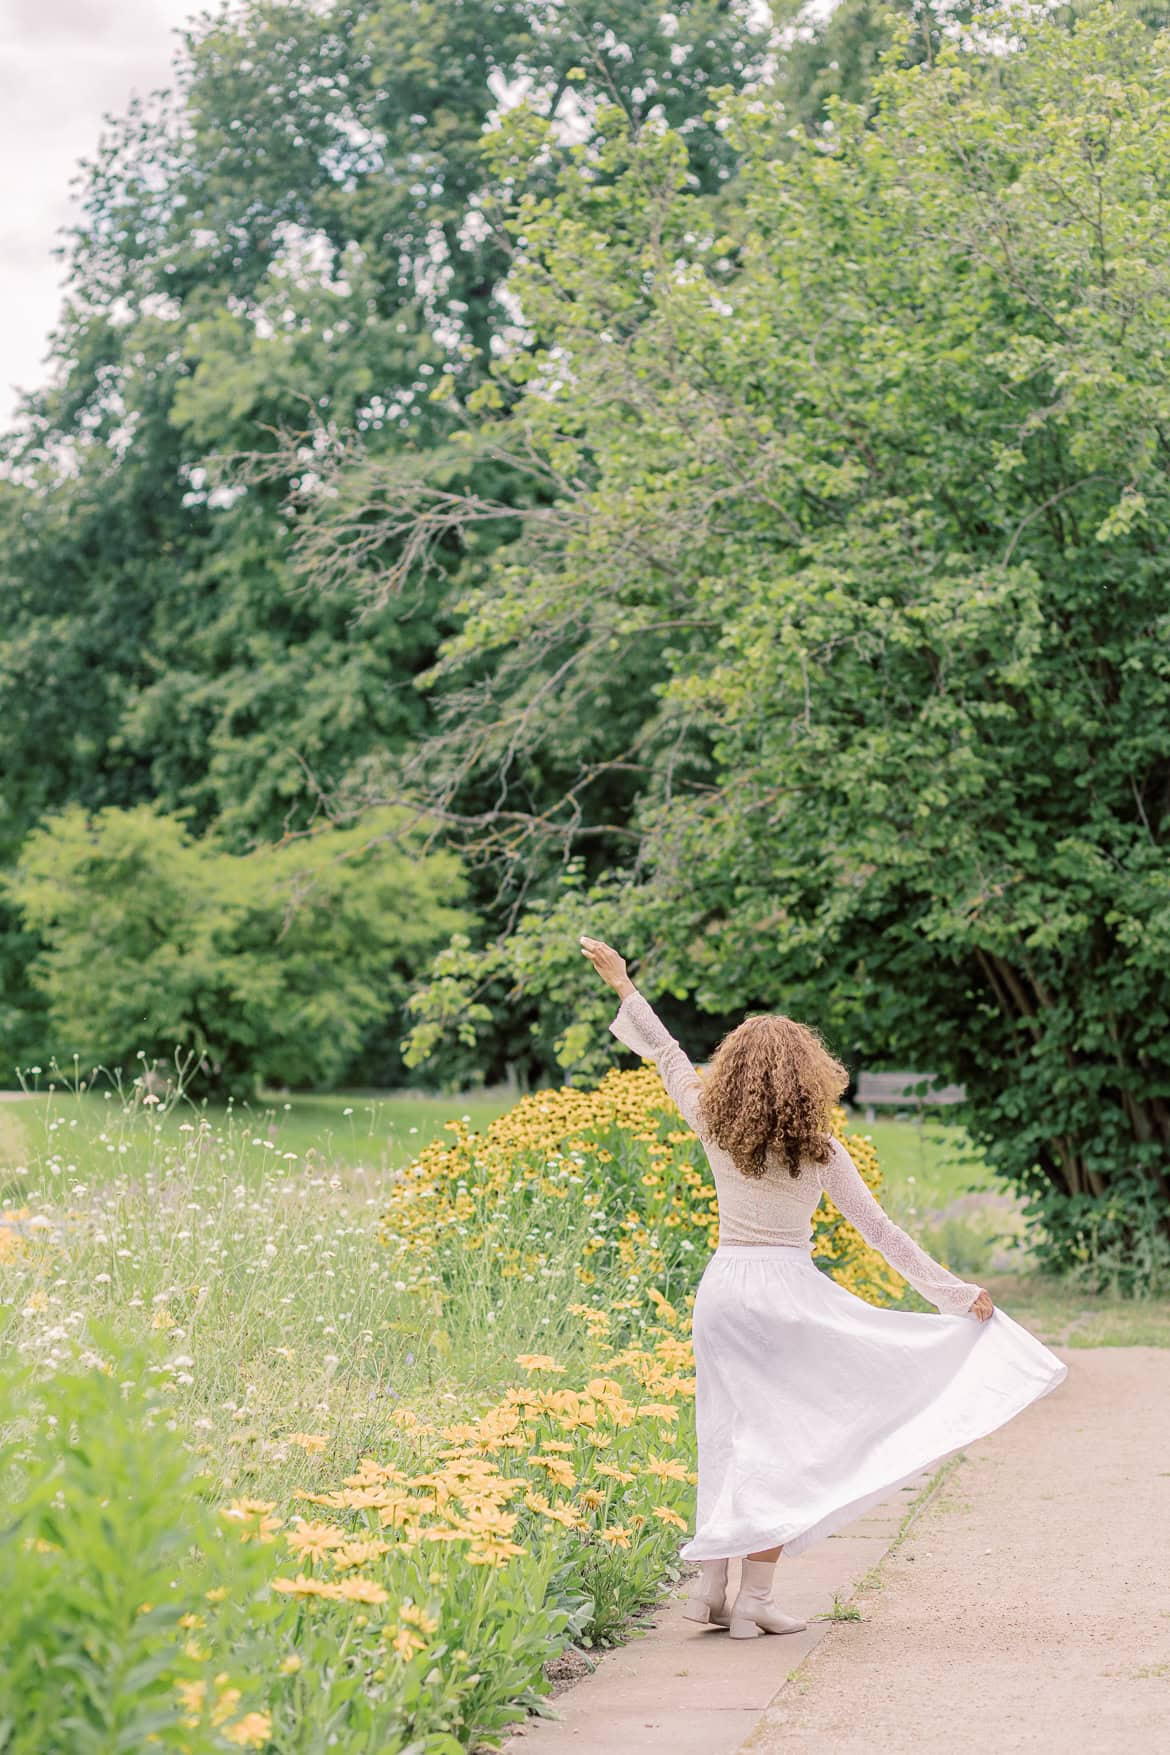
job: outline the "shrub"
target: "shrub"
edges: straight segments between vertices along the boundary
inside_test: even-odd
[[[227,1540],[204,1496],[191,1459],[171,1429],[163,1386],[152,1378],[150,1352],[122,1351],[115,1365],[85,1350],[46,1380],[9,1360],[0,1374],[0,1486],[4,1507],[0,1538],[4,1590],[0,1594],[0,1747],[6,1755],[136,1755],[153,1744],[196,1754],[263,1745],[264,1696],[237,1636],[242,1625],[253,1628],[267,1584],[255,1553]]]
[[[394,812],[375,812],[357,828],[333,830],[238,858],[189,837],[178,819],[142,806],[129,810],[105,809],[92,818],[73,806],[30,835],[4,888],[44,943],[30,970],[46,1001],[58,1059],[77,1053],[79,1069],[188,1055],[196,1064],[194,1085],[249,1096],[260,1081],[299,1087],[335,1083],[361,1050],[368,1031],[404,1002],[410,977],[464,916],[458,905],[464,887],[457,860],[444,853],[421,854],[410,836],[401,847],[385,840],[395,827]]]

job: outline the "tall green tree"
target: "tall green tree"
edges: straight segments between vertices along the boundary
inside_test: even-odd
[[[430,706],[413,684],[453,626],[451,573],[476,567],[474,544],[449,543],[429,579],[360,622],[358,591],[306,592],[289,564],[288,477],[271,458],[276,428],[305,431],[309,452],[292,464],[294,482],[312,466],[314,445],[353,430],[372,455],[426,452],[451,434],[498,346],[522,342],[504,286],[513,248],[496,223],[502,197],[481,145],[502,104],[521,89],[559,126],[541,178],[551,188],[558,158],[592,137],[598,102],[614,103],[634,131],[664,119],[686,132],[689,173],[704,190],[727,181],[734,153],[704,114],[712,88],[742,84],[759,65],[766,39],[743,5],[703,0],[666,10],[648,0],[615,0],[600,11],[525,0],[245,0],[198,19],[185,35],[171,91],[114,121],[81,176],[82,217],[67,241],[67,294],[54,341],[52,382],[26,402],[19,428],[5,441],[0,499],[0,868],[12,861],[32,824],[71,801],[91,810],[150,801],[243,850],[339,809],[338,787],[406,751],[427,723]],[[28,938],[11,916],[0,919],[3,1043],[19,1055]],[[496,499],[543,494],[508,465],[478,465],[476,487]],[[214,460],[246,452],[260,460],[249,482],[221,480]],[[371,569],[396,548],[392,536],[371,548]],[[430,396],[443,373],[452,374],[453,396]]]
[[[713,1014],[754,1004],[795,1010],[826,1027],[857,1056],[901,1055],[967,1084],[977,1136],[1030,1199],[1051,1261],[1069,1264],[1095,1244],[1137,1280],[1170,1238],[1170,593],[1170,443],[1165,333],[1170,311],[1170,66],[1167,41],[1123,7],[1102,3],[1075,20],[1012,15],[1015,50],[951,42],[926,67],[883,74],[876,108],[834,104],[832,135],[778,153],[776,118],[759,98],[729,102],[722,113],[741,162],[744,231],[733,253],[688,187],[684,141],[671,133],[610,141],[604,180],[572,167],[555,202],[521,200],[517,223],[531,248],[515,287],[548,344],[541,358],[518,361],[522,400],[477,439],[488,454],[522,425],[533,455],[558,481],[556,515],[534,516],[473,598],[439,668],[455,675],[489,651],[508,688],[492,697],[490,721],[449,727],[446,747],[495,752],[503,817],[522,818],[524,769],[590,719],[597,664],[637,647],[654,674],[635,739],[607,759],[639,768],[638,849],[607,877],[578,876],[491,957],[551,997],[549,1021],[568,1022],[576,932],[591,918],[628,934],[648,980]],[[478,977],[461,952],[421,1021],[432,1040]],[[561,652],[556,690],[532,695],[524,661],[543,645]],[[386,473],[386,505],[427,500]],[[588,1063],[583,1035],[562,1037],[565,1062]],[[516,119],[514,151],[534,151],[532,119]],[[566,802],[561,845],[573,855],[578,829]]]
[[[154,797],[166,808],[194,806],[197,827],[226,820],[242,844],[307,819],[324,787],[372,748],[397,748],[419,728],[423,708],[409,680],[433,652],[444,615],[442,582],[351,636],[354,603],[290,592],[280,482],[216,489],[210,457],[268,448],[273,427],[356,429],[373,451],[428,447],[453,429],[453,411],[427,394],[443,367],[451,367],[465,396],[490,364],[492,344],[515,325],[499,289],[511,263],[492,214],[497,196],[480,146],[505,92],[528,86],[577,138],[588,140],[597,100],[617,101],[632,128],[656,113],[687,130],[689,163],[699,186],[715,186],[732,165],[731,149],[702,116],[709,89],[742,80],[760,58],[763,40],[740,7],[701,0],[666,14],[646,0],[626,0],[588,17],[573,7],[475,0],[420,6],[397,0],[247,0],[191,27],[168,96],[115,122],[83,176],[83,217],[69,240],[67,299],[54,344],[55,382],[27,402],[20,432],[8,442],[9,470],[28,490],[2,502],[0,744],[8,847],[41,810],[75,796],[91,806]]]

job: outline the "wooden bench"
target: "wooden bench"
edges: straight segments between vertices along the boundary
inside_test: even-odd
[[[923,1107],[956,1104],[966,1100],[965,1086],[952,1084],[941,1086],[933,1084],[934,1074],[906,1072],[862,1072],[857,1077],[855,1103],[865,1110],[867,1120],[874,1121],[878,1108],[913,1109],[921,1112]]]

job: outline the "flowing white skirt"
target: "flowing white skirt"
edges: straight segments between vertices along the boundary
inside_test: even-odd
[[[719,1245],[706,1265],[696,1293],[692,1323],[696,1373],[695,1411],[698,1452],[696,1531],[678,1552],[687,1561],[733,1557],[782,1544],[788,1557],[843,1527],[925,1469],[1000,1426],[1065,1380],[1068,1366],[1000,1308],[985,1322],[971,1316],[905,1312],[875,1307],[838,1284],[816,1265],[807,1246]]]

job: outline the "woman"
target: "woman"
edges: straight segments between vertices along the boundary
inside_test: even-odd
[[[1065,1380],[1068,1366],[994,1305],[986,1290],[947,1271],[892,1222],[868,1189],[844,1146],[829,1133],[830,1110],[847,1086],[847,1074],[813,1031],[784,1016],[751,1016],[723,1038],[701,1082],[691,1062],[629,978],[622,958],[609,945],[582,935],[580,948],[622,1001],[610,1029],[623,1044],[655,1063],[668,1093],[705,1148],[718,1197],[719,1242],[700,1279],[693,1308],[698,1476],[696,1530],[679,1557],[702,1562],[701,1577],[685,1612],[694,1620],[729,1626],[733,1638],[802,1630],[804,1622],[782,1614],[768,1602],[780,1550],[792,1556],[849,1523],[925,1469],[1000,1426]],[[824,1191],[860,1233],[941,1315],[877,1308],[833,1281],[811,1258],[812,1217]],[[739,1592],[729,1612],[725,1605],[728,1556],[743,1555]]]

